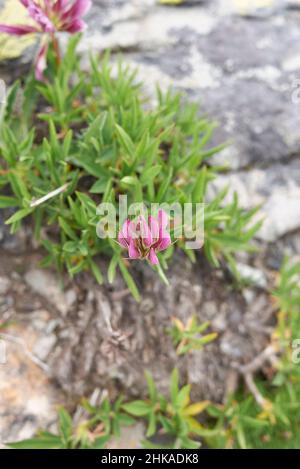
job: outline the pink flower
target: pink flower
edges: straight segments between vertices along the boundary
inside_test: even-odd
[[[85,26],[85,22],[80,18],[91,8],[91,0],[28,0],[19,0],[27,10],[29,15],[35,24],[33,25],[8,25],[0,24],[0,33],[5,33],[18,36],[35,33],[47,33],[53,35],[55,32],[62,31],[68,32],[72,34],[84,30]],[[46,67],[47,45],[44,44],[39,51],[36,62],[36,78],[40,80]]]
[[[168,216],[163,210],[159,210],[157,218],[149,216],[147,222],[144,216],[140,215],[135,222],[128,219],[124,222],[123,226],[118,236],[118,240],[121,246],[128,249],[129,258],[134,259],[148,259],[151,264],[155,265],[159,263],[159,261],[156,253],[165,250],[171,243],[170,233],[167,230],[168,220]]]

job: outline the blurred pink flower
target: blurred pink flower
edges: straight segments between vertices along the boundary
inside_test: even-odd
[[[62,31],[68,32],[72,34],[84,30],[86,23],[80,18],[91,8],[91,0],[28,0],[19,0],[27,10],[29,15],[35,24],[33,25],[8,25],[0,24],[0,33],[5,33],[18,36],[35,33],[47,33],[53,35],[55,32]],[[44,44],[39,51],[36,62],[36,78],[40,80],[43,78],[43,73],[46,67],[47,44]]]
[[[123,226],[118,236],[118,240],[121,246],[128,249],[129,258],[134,259],[148,259],[151,264],[155,265],[159,263],[159,261],[156,253],[167,249],[171,242],[170,234],[167,230],[168,222],[168,216],[163,210],[159,210],[157,218],[149,216],[147,222],[144,216],[140,215],[135,222],[128,219],[124,222]]]

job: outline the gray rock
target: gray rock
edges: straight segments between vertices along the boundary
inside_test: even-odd
[[[248,265],[240,263],[236,263],[236,267],[239,274],[243,280],[247,281],[253,285],[264,289],[267,287],[267,280],[265,275],[264,272],[258,269],[252,267]]]
[[[44,337],[41,337],[36,343],[33,350],[34,355],[38,357],[40,360],[44,361],[49,355],[55,344],[57,339],[55,333]]]
[[[299,69],[298,48],[300,33],[296,14],[281,0],[271,2],[270,7],[260,8],[258,3],[248,2],[247,9],[237,9],[234,3],[223,0],[199,3],[193,6],[186,4],[180,7],[157,6],[154,1],[133,1],[124,3],[105,3],[106,19],[103,19],[103,3],[97,4],[97,13],[102,19],[96,28],[93,19],[80,47],[82,51],[93,48],[98,50],[107,47],[124,50],[124,59],[139,65],[147,84],[158,82],[162,85],[174,85],[178,88],[186,90],[202,103],[202,108],[221,123],[215,138],[215,144],[228,139],[234,142],[227,153],[230,157],[230,164],[238,169],[253,163],[259,164],[272,161],[287,160],[291,155],[299,150],[300,138],[297,131],[300,121],[298,106],[292,102],[293,85]]]
[[[66,315],[68,308],[68,304],[62,290],[61,286],[59,285],[57,277],[52,274],[48,271],[33,269],[28,271],[25,275],[25,280],[27,284],[31,287],[34,292],[42,296],[61,312],[62,315]]]
[[[248,209],[257,205],[261,205],[258,217],[264,218],[264,222],[260,230],[256,236],[260,239],[269,242],[274,241],[291,231],[300,229],[300,162],[297,158],[296,160],[287,165],[281,164],[275,164],[265,169],[254,169],[247,171],[241,171],[224,175],[220,175],[211,185],[209,197],[225,186],[229,186],[229,191],[224,203],[229,202],[234,192],[238,193],[240,205]]]
[[[10,281],[7,277],[1,276],[0,277],[0,295],[5,295],[8,291],[10,287]]]

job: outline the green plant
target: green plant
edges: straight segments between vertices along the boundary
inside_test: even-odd
[[[88,416],[75,426],[70,415],[64,408],[60,408],[58,412],[58,434],[50,433],[46,431],[40,431],[34,438],[13,443],[9,443],[9,446],[16,449],[22,449],[31,448],[36,449],[41,448],[56,449],[102,449],[113,436],[118,437],[120,434],[120,427],[134,424],[134,419],[124,412],[121,407],[123,398],[119,398],[115,403],[110,403],[106,397],[99,406],[93,406],[85,399],[82,400],[82,406]]]
[[[142,417],[146,419],[148,423],[147,434],[145,435],[149,438],[156,434],[159,428],[159,433],[168,435],[171,439],[169,447],[177,449],[182,448],[194,449],[200,447],[200,442],[191,438],[196,435],[202,435],[206,433],[205,428],[194,418],[205,410],[209,403],[208,401],[204,401],[195,403],[190,403],[190,395],[191,385],[186,385],[180,388],[178,370],[174,369],[172,373],[170,385],[170,397],[168,399],[158,392],[152,377],[146,372],[146,377],[148,385],[148,391],[149,397],[145,400],[138,400],[123,404],[123,409],[130,414],[136,417]],[[157,446],[149,441],[145,441],[143,446],[152,448]]]
[[[290,340],[299,338],[300,324],[300,262],[291,262],[286,258],[282,264],[279,274],[277,285],[273,293],[274,299],[279,310],[278,327],[278,334],[282,341],[287,339]]]
[[[209,163],[209,158],[222,149],[223,145],[213,148],[208,146],[214,127],[206,118],[199,118],[197,106],[183,100],[179,94],[158,92],[156,105],[150,107],[136,79],[136,73],[120,62],[113,68],[109,64],[109,56],[91,58],[89,73],[81,71],[76,49],[80,36],[70,38],[68,47],[59,67],[55,63],[51,46],[48,52],[47,80],[42,83],[29,76],[22,88],[18,81],[10,89],[1,121],[0,136],[0,185],[4,193],[0,197],[0,207],[14,207],[15,211],[7,221],[13,233],[18,230],[26,217],[30,216],[34,227],[34,237],[49,251],[42,265],[54,265],[61,270],[65,265],[72,276],[84,270],[91,270],[100,284],[103,279],[97,256],[101,254],[109,260],[108,279],[113,283],[118,267],[135,298],[139,300],[139,293],[121,248],[114,239],[97,237],[96,227],[101,218],[97,211],[98,203],[113,203],[119,217],[117,200],[119,195],[128,195],[128,205],[143,201],[147,207],[152,203],[205,203],[207,187],[221,169]],[[247,212],[239,207],[237,197],[229,204],[224,204],[226,188],[205,205],[204,235],[205,239],[204,251],[210,261],[217,266],[222,257],[233,263],[235,251],[253,249],[249,242],[260,224],[250,225],[254,211]],[[174,249],[172,245],[168,250],[159,253],[159,272],[162,277]],[[185,251],[195,261],[195,251],[186,249],[183,239],[177,241],[177,247]]]
[[[63,448],[70,449],[99,449],[104,448],[111,438],[120,436],[121,427],[133,425],[138,418],[148,420],[147,438],[153,436],[159,428],[159,432],[167,435],[172,439],[171,448],[198,448],[200,443],[191,439],[192,435],[202,435],[209,432],[194,418],[205,410],[210,402],[206,401],[190,403],[190,386],[186,385],[180,389],[178,373],[176,368],[171,375],[170,399],[167,399],[159,393],[150,374],[146,373],[148,385],[149,397],[145,400],[140,400],[124,403],[122,396],[114,403],[110,403],[106,397],[99,406],[93,406],[86,400],[82,399],[82,406],[87,415],[80,423],[75,426],[69,413],[62,407],[58,413],[58,433],[54,434],[46,431],[41,431],[33,438],[17,442],[7,443],[11,447],[17,449],[24,449],[29,448],[36,449],[40,448],[59,449]],[[155,446],[151,442],[145,441],[144,446],[151,447]]]
[[[76,429],[74,429],[72,419],[69,413],[62,407],[58,412],[58,434],[54,434],[46,431],[41,431],[34,437],[30,439],[17,442],[9,443],[8,446],[15,449],[76,449],[80,448],[85,449],[101,449],[105,447],[105,445],[109,439],[110,435],[102,433],[101,435],[93,434],[89,432],[88,426],[84,425],[80,426]]]
[[[290,373],[288,379],[280,383],[277,379],[278,374],[273,381],[257,380],[257,385],[261,392],[265,396],[267,405],[264,410],[258,405],[253,396],[240,391],[224,405],[212,405],[207,408],[208,414],[218,423],[213,425],[214,434],[205,439],[211,448],[238,448],[242,449],[277,448],[300,448],[299,434],[300,426],[300,403],[299,380],[299,371],[295,374]]]
[[[233,448],[300,448],[300,362],[293,358],[293,340],[299,339],[300,313],[300,263],[291,263],[287,258],[282,265],[277,281],[277,285],[272,294],[278,313],[278,322],[272,336],[272,349],[280,354],[279,359],[272,358],[272,369],[267,376],[256,379],[257,390],[264,399],[262,406],[257,403],[254,395],[245,395],[245,391],[240,391],[223,406],[219,405],[212,405],[207,408],[208,412],[213,418],[217,418],[217,424],[214,428],[216,434],[207,439],[210,446],[220,448],[228,447]]]
[[[89,428],[93,428],[99,424],[101,424],[103,428],[104,433],[109,436],[113,435],[118,437],[120,434],[120,430],[122,426],[128,426],[133,424],[135,420],[127,414],[122,411],[123,396],[117,399],[115,403],[111,404],[107,398],[104,399],[100,406],[94,406],[90,404],[88,400],[84,399],[82,403],[83,408],[87,411],[90,417],[84,425]]]
[[[173,343],[176,348],[176,354],[181,355],[187,353],[193,350],[197,350],[202,349],[204,345],[212,341],[217,337],[217,333],[212,333],[204,335],[202,333],[206,331],[210,324],[207,322],[199,325],[196,316],[193,316],[188,320],[186,325],[183,324],[181,320],[175,317],[172,318],[173,326],[168,331],[171,337],[172,337]]]

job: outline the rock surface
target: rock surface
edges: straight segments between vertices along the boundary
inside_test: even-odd
[[[113,286],[100,287],[88,276],[80,276],[72,287],[76,294],[76,300],[66,313],[62,313],[57,304],[55,311],[50,308],[53,304],[46,291],[40,290],[40,295],[51,314],[46,336],[42,335],[33,350],[38,357],[46,361],[51,375],[68,394],[81,396],[89,394],[96,388],[106,389],[113,395],[120,390],[130,396],[139,396],[145,392],[145,383],[142,378],[145,368],[152,373],[162,393],[168,391],[170,373],[175,365],[180,368],[183,376],[188,375],[189,380],[195,384],[194,391],[198,397],[222,400],[226,392],[226,379],[233,362],[247,363],[265,346],[268,335],[266,331],[273,312],[267,296],[261,288],[265,288],[267,280],[262,274],[257,278],[257,270],[248,268],[259,285],[255,290],[258,304],[247,304],[240,292],[234,291],[224,280],[222,273],[210,268],[202,257],[194,267],[188,260],[179,255],[173,261],[168,274],[171,286],[165,288],[152,270],[143,266],[133,273],[143,294],[141,304],[135,302],[121,280],[117,279]],[[183,358],[178,358],[167,332],[172,316],[178,317],[185,323],[195,313],[199,322],[210,321],[212,329],[220,335],[216,342],[206,347],[204,352],[200,351]],[[35,284],[30,284],[34,294],[40,282],[35,274]],[[62,293],[66,303],[70,289]],[[54,289],[54,275],[50,283]],[[26,272],[25,281],[29,278]],[[45,274],[40,270],[41,277]]]
[[[1,251],[0,278],[0,445],[17,440],[29,438],[40,428],[52,428],[56,422],[56,410],[57,406],[67,402],[59,387],[50,381],[50,368],[44,361],[47,355],[45,354],[47,346],[50,353],[49,338],[53,336],[50,329],[51,315],[38,299],[31,295],[21,275],[16,272],[20,270],[20,265],[11,258],[5,256]],[[24,257],[21,262],[26,264]],[[52,339],[52,348],[54,343]]]

